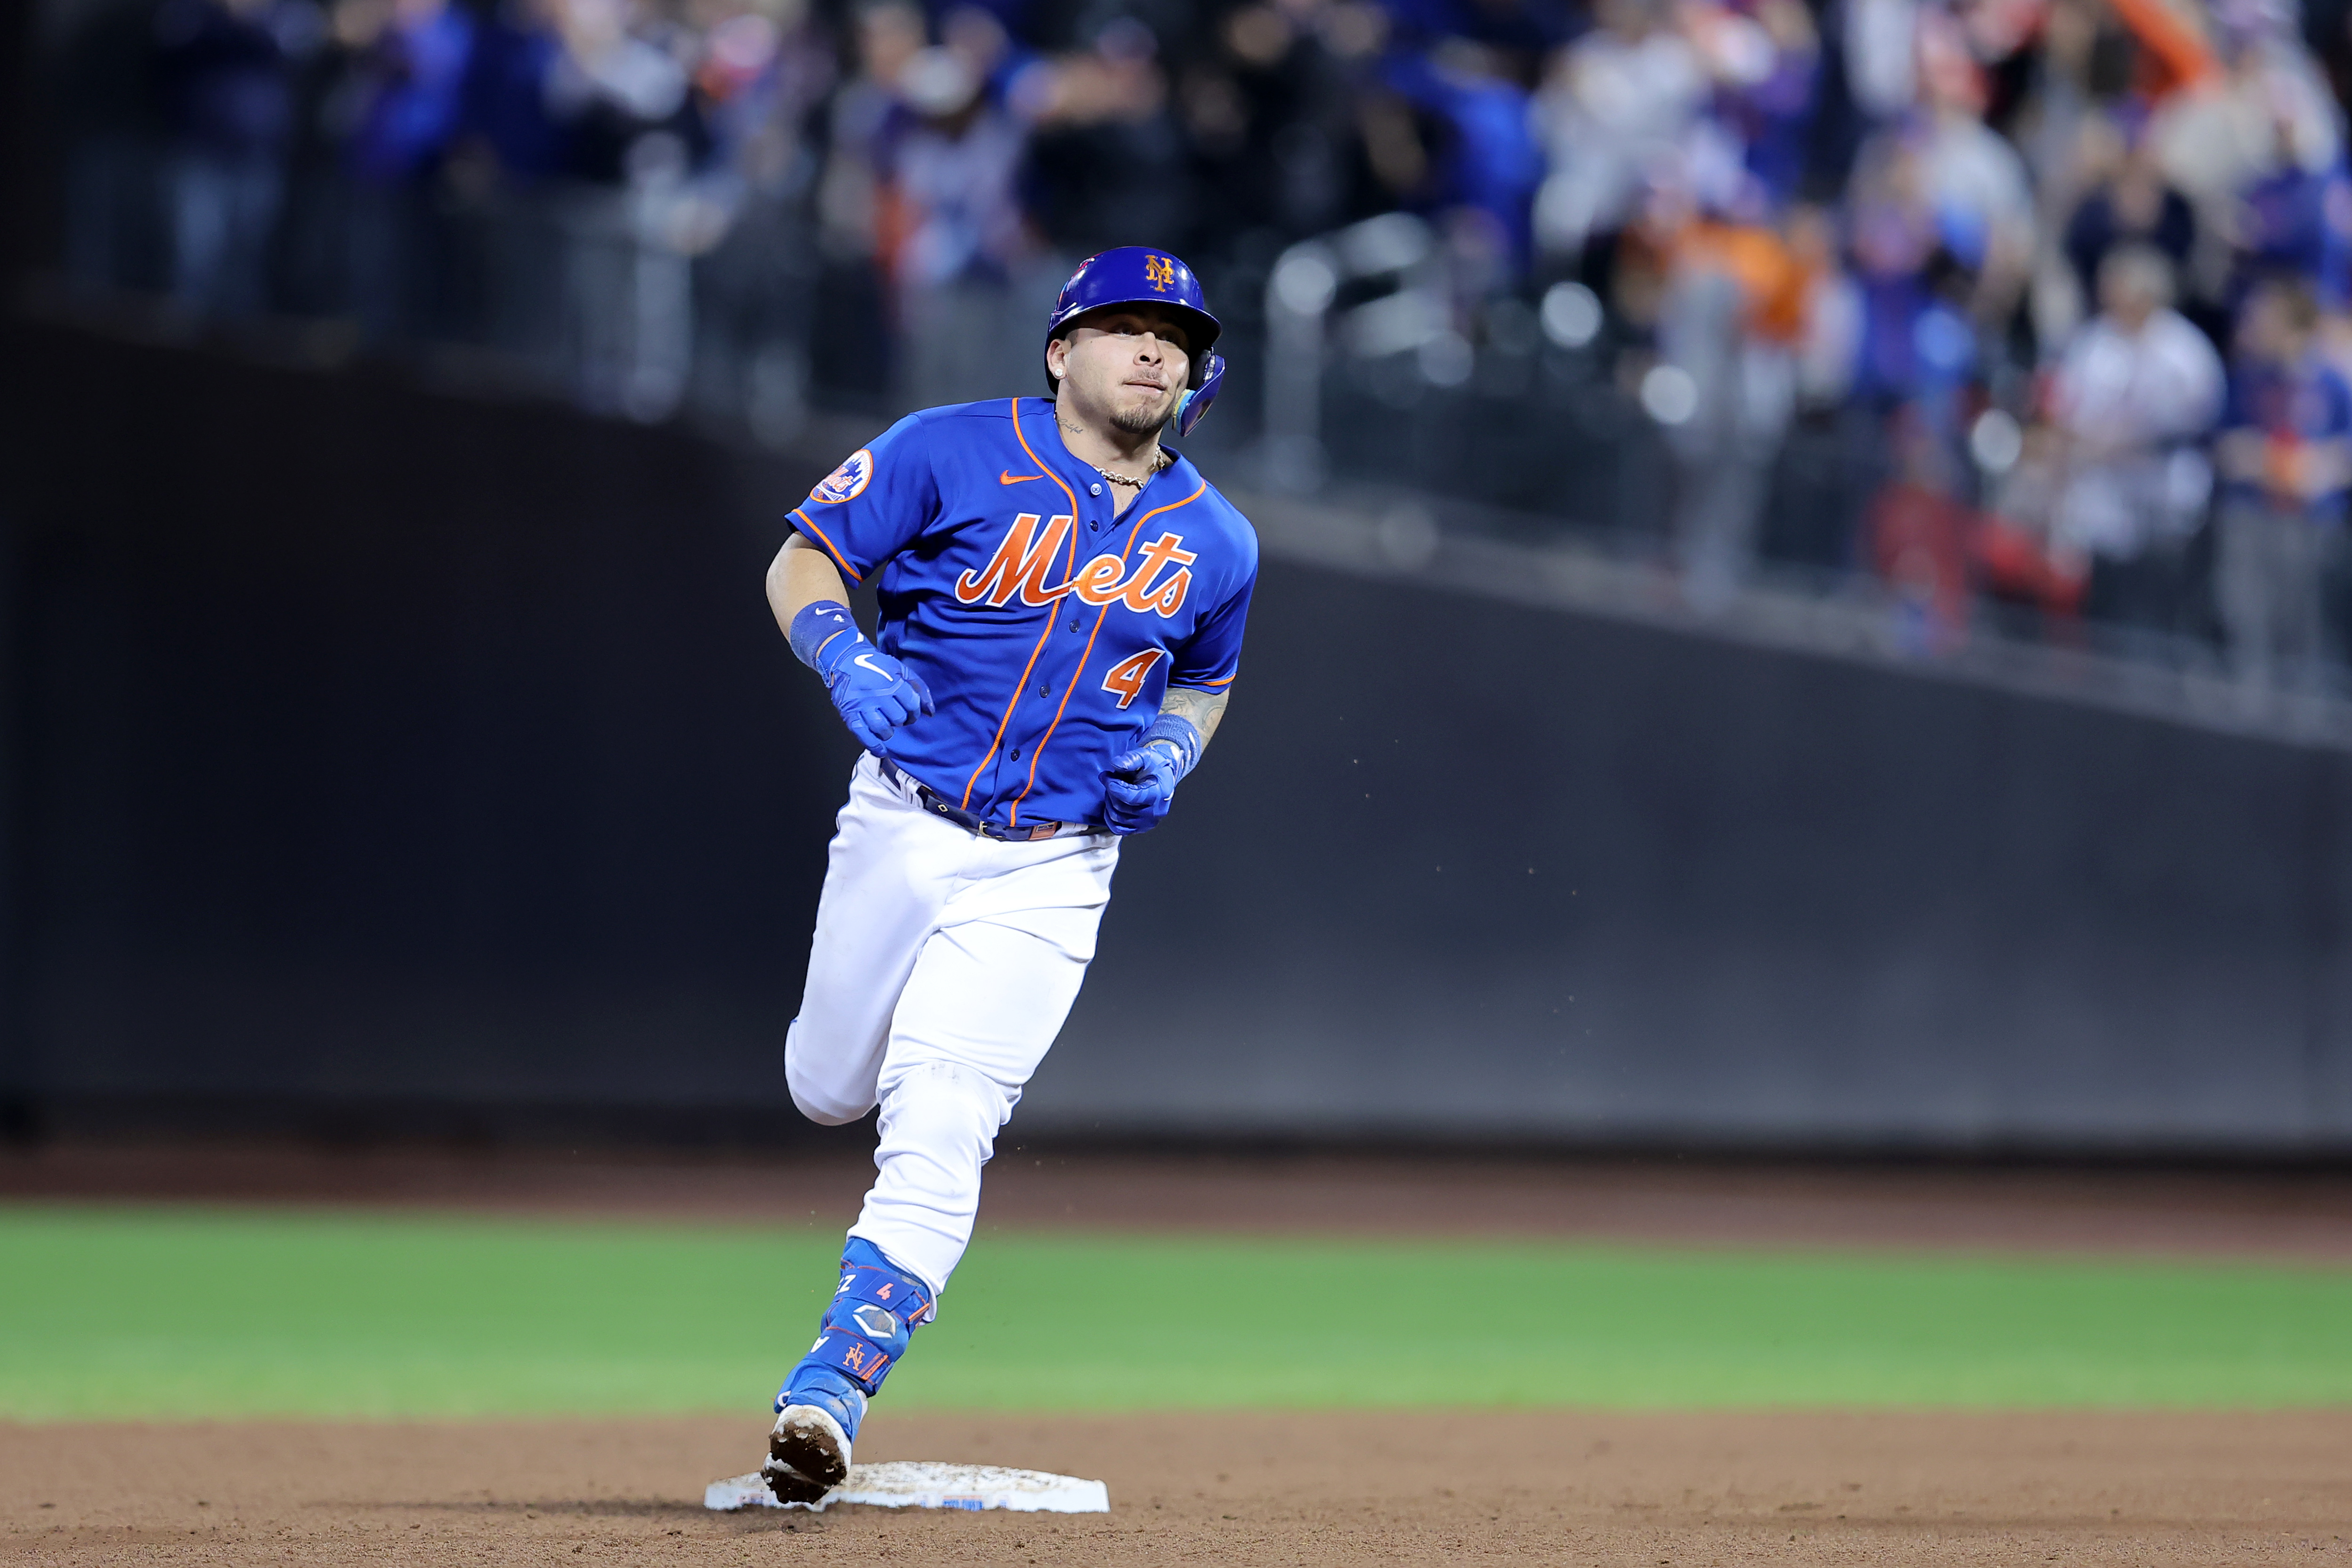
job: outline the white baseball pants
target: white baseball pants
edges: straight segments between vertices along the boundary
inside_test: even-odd
[[[830,850],[802,1008],[788,1034],[785,1074],[796,1107],[820,1124],[849,1124],[880,1105],[877,1178],[852,1230],[939,1293],[965,1249],[974,1224],[982,1167],[1024,1089],[1066,1019],[1091,959],[1119,847],[1109,833],[1084,833],[1028,842],[1004,842],[973,834],[920,808],[909,783],[892,783],[869,754],[858,761]]]

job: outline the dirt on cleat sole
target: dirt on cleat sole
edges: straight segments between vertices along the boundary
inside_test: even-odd
[[[811,1406],[791,1406],[780,1416],[770,1437],[770,1459],[761,1469],[780,1501],[814,1502],[846,1479],[849,1467],[848,1446],[839,1427],[824,1413]]]
[[[780,1464],[772,1458],[761,1467],[761,1478],[779,1502],[810,1504],[820,1500],[831,1489],[786,1466]]]

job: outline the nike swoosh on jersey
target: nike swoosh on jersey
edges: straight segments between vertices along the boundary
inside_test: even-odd
[[[1008,485],[1033,480],[1041,479],[1045,476],[1041,474],[1024,475],[1018,476],[1011,474],[1009,470],[1003,470],[1000,476],[1000,485]]]

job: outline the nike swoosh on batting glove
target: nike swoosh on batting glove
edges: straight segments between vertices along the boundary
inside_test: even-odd
[[[918,716],[935,712],[935,703],[926,685],[893,657],[877,649],[857,629],[846,605],[821,600],[803,608],[793,619],[790,637],[794,653],[819,674],[845,725],[866,748],[880,756],[892,735]]]

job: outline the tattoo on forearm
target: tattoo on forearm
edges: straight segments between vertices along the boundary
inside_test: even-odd
[[[1200,732],[1203,748],[1214,735],[1228,702],[1230,689],[1212,693],[1192,688],[1172,686],[1168,688],[1160,712],[1183,717]]]

